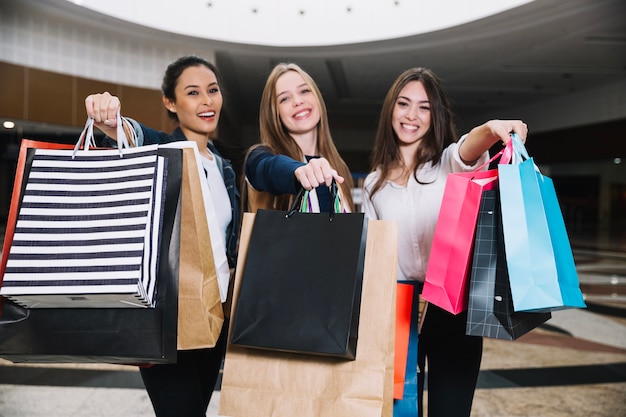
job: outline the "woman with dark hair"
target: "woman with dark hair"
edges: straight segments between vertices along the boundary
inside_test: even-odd
[[[330,132],[325,104],[319,89],[310,75],[294,63],[282,63],[275,66],[268,77],[262,95],[260,107],[260,127],[261,143],[252,147],[246,158],[245,167],[246,184],[242,188],[249,198],[245,209],[253,212],[257,208],[249,202],[263,199],[270,209],[288,210],[292,199],[301,187],[312,191],[309,195],[313,211],[329,212],[330,202],[329,187],[334,179],[339,187],[341,198],[346,211],[354,211],[351,193],[352,179],[349,169],[337,151]],[[258,194],[265,194],[265,198],[259,198]]]
[[[488,150],[499,141],[509,142],[511,133],[517,133],[524,141],[528,132],[526,124],[518,120],[492,120],[474,128],[457,142],[451,107],[439,80],[432,71],[422,68],[413,68],[402,73],[391,86],[383,103],[373,152],[372,171],[365,179],[363,209],[368,218],[398,221],[399,228],[399,257],[398,280],[420,284],[424,281],[447,176],[451,173],[475,170],[489,160]],[[482,356],[482,338],[465,335],[466,312],[454,315],[430,303],[424,315],[418,343],[419,387],[418,395],[419,415],[423,415],[421,410],[425,370],[428,377],[428,417],[469,417]]]
[[[178,123],[176,129],[170,134],[151,129],[131,119],[124,118],[124,130],[134,129],[137,145],[158,144],[187,140],[196,142],[210,189],[220,231],[224,237],[229,267],[235,268],[239,221],[240,200],[234,171],[229,161],[221,157],[211,138],[216,131],[222,107],[222,96],[216,67],[202,58],[194,56],[186,56],[180,58],[168,66],[163,79],[162,87],[163,103],[170,117]],[[225,351],[228,325],[225,321],[216,347],[177,351],[177,364],[162,364],[140,368],[142,378],[153,405],[157,417],[204,417],[218,377]],[[121,110],[121,104],[118,98],[106,92],[88,96],[85,101],[87,114],[94,119],[94,124],[112,139],[116,140],[116,116]]]

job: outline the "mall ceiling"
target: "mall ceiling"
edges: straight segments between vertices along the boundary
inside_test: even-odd
[[[297,48],[282,48],[233,44],[202,39],[187,38],[107,18],[65,1],[43,0],[35,3],[48,8],[48,12],[86,23],[114,28],[127,33],[166,39],[178,38],[189,43],[201,42],[205,48],[213,48],[229,99],[228,111],[247,125],[256,125],[260,95],[267,75],[274,64],[283,61],[295,61],[309,72],[318,83],[324,95],[331,118],[339,123],[360,123],[369,128],[376,123],[382,100],[390,84],[402,70],[415,66],[425,66],[434,70],[443,80],[461,122],[487,114],[502,115],[503,109],[530,105],[615,83],[626,78],[626,0],[537,0],[509,11],[448,29],[404,38],[350,45]],[[207,1],[198,1],[198,7],[207,7]]]

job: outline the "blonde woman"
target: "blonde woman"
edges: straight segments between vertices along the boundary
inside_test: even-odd
[[[312,211],[325,212],[330,210],[330,198],[329,187],[334,179],[339,187],[344,209],[351,212],[355,209],[351,196],[352,180],[349,169],[339,154],[331,137],[325,104],[319,89],[312,78],[295,63],[282,63],[275,66],[268,77],[262,96],[260,107],[260,127],[261,143],[252,147],[248,153],[245,164],[246,184],[241,188],[248,191],[248,204],[244,208],[250,211],[256,211],[252,200],[258,201],[260,191],[265,197],[267,208],[283,210],[288,209],[294,196],[301,187],[311,191],[309,201]]]

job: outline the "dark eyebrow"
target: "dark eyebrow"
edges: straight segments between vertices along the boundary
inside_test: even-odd
[[[200,88],[200,86],[193,84],[192,85],[188,85],[184,87],[185,91],[186,89],[195,88]],[[209,86],[215,86],[219,84],[217,82],[213,82],[208,85]]]
[[[403,99],[407,101],[413,101],[407,97],[403,96],[398,96],[398,99]],[[428,103],[428,104],[430,103],[429,100],[421,100],[417,102],[420,103]]]

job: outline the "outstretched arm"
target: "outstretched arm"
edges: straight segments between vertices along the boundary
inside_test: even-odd
[[[526,124],[520,120],[491,120],[483,124],[472,129],[468,134],[465,140],[461,145],[459,149],[459,154],[463,162],[471,166],[483,153],[491,148],[496,142],[501,141],[505,144],[510,140],[510,133],[516,133],[524,143],[525,142],[528,130]]]

